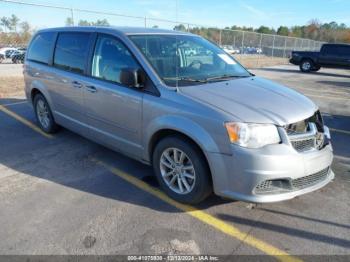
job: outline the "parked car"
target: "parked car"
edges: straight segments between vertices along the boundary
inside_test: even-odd
[[[2,47],[4,48],[0,48],[0,54],[2,58],[3,56],[3,60],[10,58],[12,52],[17,51],[17,49],[16,48],[8,47]]]
[[[291,55],[290,62],[291,63],[299,66],[301,71],[304,72],[318,71],[322,67],[337,68],[341,68],[350,69],[350,45],[344,44],[324,44],[321,48],[320,52],[300,51],[293,51]]]
[[[11,51],[10,56],[9,54],[9,58],[11,58],[12,60],[13,56],[22,54],[26,52],[26,50],[21,48],[22,49],[19,49]]]
[[[151,165],[162,189],[175,200],[186,203],[199,203],[213,192],[223,197],[253,202],[271,202],[290,199],[323,187],[334,178],[331,166],[333,156],[329,132],[316,105],[306,97],[288,88],[253,75],[222,50],[202,37],[188,33],[157,29],[133,28],[68,27],[38,31],[31,41],[24,66],[25,90],[28,101],[32,103],[39,126],[44,132],[54,133],[62,126],[90,139],[147,164]],[[204,54],[195,58],[185,55],[183,48],[199,47]]]
[[[262,50],[261,48],[253,47],[247,46],[249,47],[245,47],[241,48],[241,53],[246,54],[262,54]]]
[[[18,51],[16,48],[8,48],[5,52],[5,57],[9,59],[12,57],[12,54]]]
[[[225,52],[231,55],[235,54],[239,54],[240,52],[240,50],[232,46],[226,45],[225,45],[221,47]]]
[[[11,56],[12,61],[14,64],[23,63],[24,63],[25,53],[27,52],[23,51],[15,51]]]

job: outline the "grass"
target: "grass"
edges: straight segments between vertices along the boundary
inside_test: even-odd
[[[258,68],[271,66],[288,64],[289,63],[287,58],[274,57],[270,57],[263,55],[234,55],[234,58],[240,62],[241,64],[247,68]]]
[[[24,81],[23,76],[0,76],[0,98],[5,98],[19,96],[24,96]]]

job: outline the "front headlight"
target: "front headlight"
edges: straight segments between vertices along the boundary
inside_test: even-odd
[[[226,122],[225,125],[229,136],[230,142],[239,145],[243,147],[252,148],[259,148],[269,144],[275,144],[280,143],[281,140],[276,126],[271,124],[256,124],[246,123],[230,122]]]

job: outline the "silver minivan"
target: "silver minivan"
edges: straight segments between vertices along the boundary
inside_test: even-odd
[[[42,30],[37,32],[31,41],[26,57],[24,69],[27,99],[32,103],[39,124],[42,130],[48,133],[56,132],[62,126],[94,141],[152,166],[161,187],[168,195],[178,201],[186,203],[199,203],[213,192],[222,197],[252,202],[271,202],[289,199],[322,188],[335,177],[331,167],[333,156],[329,132],[316,105],[306,97],[288,88],[253,75],[244,68],[233,58],[217,46],[197,35],[167,30],[123,27],[69,27]]]

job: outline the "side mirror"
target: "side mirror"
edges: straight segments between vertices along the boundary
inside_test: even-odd
[[[144,87],[145,81],[145,77],[143,71],[139,69],[133,68],[123,68],[120,73],[120,80],[121,84],[131,87],[135,87],[136,88],[141,89]]]

